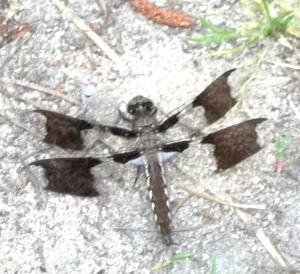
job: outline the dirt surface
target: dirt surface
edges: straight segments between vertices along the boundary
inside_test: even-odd
[[[186,40],[186,36],[202,29],[198,24],[189,29],[176,29],[152,23],[133,10],[127,1],[109,1],[107,21],[96,0],[69,0],[66,4],[86,21],[119,56],[125,67],[119,68],[70,20],[63,15],[50,0],[15,1],[4,14],[32,25],[32,35],[28,38],[2,39],[0,53],[1,66],[0,121],[0,273],[43,273],[150,273],[153,265],[170,257],[173,252],[187,251],[193,253],[193,258],[176,262],[155,273],[209,273],[212,262],[216,262],[216,273],[286,273],[260,243],[254,233],[261,227],[284,258],[289,266],[300,267],[300,194],[299,151],[300,121],[295,110],[299,110],[299,63],[291,51],[268,38],[254,47],[241,53],[213,59],[207,55],[210,49]],[[128,144],[115,137],[93,130],[86,132],[87,148],[84,152],[76,153],[49,146],[42,142],[44,129],[42,117],[29,111],[39,107],[94,121],[113,124],[119,121],[118,108],[125,112],[127,102],[137,94],[151,98],[164,114],[180,106],[198,94],[214,79],[231,68],[237,68],[230,78],[234,96],[241,102],[217,123],[204,129],[201,121],[201,131],[205,134],[250,118],[265,117],[269,120],[258,126],[259,142],[264,148],[257,154],[225,172],[215,173],[216,166],[212,155],[213,147],[197,143],[166,165],[165,171],[170,191],[174,246],[166,247],[157,231],[148,196],[145,178],[141,176],[133,187],[136,171],[131,165],[106,164],[93,170],[101,192],[100,198],[82,198],[44,192],[46,181],[40,168],[23,167],[36,159],[84,155],[100,156],[110,152],[104,142],[119,151],[128,149]],[[244,15],[235,1],[176,0],[169,3],[193,16],[216,13],[211,19],[220,24],[241,21]],[[264,204],[265,210],[247,210],[254,220],[246,225],[238,216],[233,208],[198,198],[176,187],[178,182],[196,185],[223,199],[229,196],[235,201],[246,204]],[[289,132],[293,138],[284,158],[289,164],[278,174],[275,170],[275,139]],[[14,79],[30,82],[55,91],[53,95],[14,83]],[[166,136],[172,140],[178,140],[188,136],[184,128]],[[189,124],[204,114],[200,110],[186,116],[185,122]],[[252,77],[246,86],[242,89],[248,78]],[[160,5],[167,3],[157,0]],[[223,45],[214,49],[227,47]]]

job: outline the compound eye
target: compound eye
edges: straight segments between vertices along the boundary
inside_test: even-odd
[[[153,106],[154,105],[150,102],[147,102],[143,104],[143,107],[148,110],[151,110]]]
[[[128,111],[131,115],[133,113],[133,109],[130,107],[128,107]]]
[[[136,110],[137,106],[135,105],[129,105],[128,108],[128,112],[131,114],[135,114],[136,112]]]

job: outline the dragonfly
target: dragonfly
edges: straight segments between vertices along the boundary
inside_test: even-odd
[[[256,153],[263,148],[257,143],[258,136],[256,130],[256,126],[266,120],[265,118],[258,118],[247,120],[211,133],[201,138],[192,136],[183,140],[166,141],[163,134],[179,123],[189,110],[197,108],[204,108],[204,115],[208,125],[217,121],[236,105],[237,101],[231,94],[231,88],[228,82],[228,78],[236,69],[231,69],[224,73],[216,79],[198,95],[182,107],[171,112],[162,119],[157,118],[158,109],[151,100],[143,96],[137,96],[130,100],[127,106],[127,111],[130,116],[128,128],[116,125],[104,125],[76,118],[60,113],[42,109],[38,109],[33,111],[46,117],[46,135],[44,139],[46,143],[55,145],[67,150],[84,150],[84,142],[82,131],[98,128],[105,129],[108,133],[122,138],[134,140],[135,145],[128,150],[121,150],[110,154],[103,158],[91,157],[69,158],[53,158],[34,161],[30,165],[39,166],[44,169],[46,179],[48,183],[45,189],[49,191],[80,196],[93,197],[100,195],[91,170],[94,166],[100,165],[108,161],[120,164],[130,163],[143,169],[146,176],[149,196],[158,229],[166,245],[172,245],[172,236],[170,206],[166,179],[164,173],[164,165],[171,156],[177,153],[181,153],[192,146],[194,142],[214,145],[214,155],[219,172],[230,168]]]

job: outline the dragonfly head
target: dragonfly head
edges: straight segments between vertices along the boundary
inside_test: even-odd
[[[157,110],[152,101],[149,99],[142,96],[136,96],[129,102],[127,106],[127,110],[130,114],[135,116],[140,115],[144,115],[148,114],[153,115]]]

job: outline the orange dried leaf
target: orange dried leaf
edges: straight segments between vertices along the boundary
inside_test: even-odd
[[[192,26],[195,22],[196,21],[192,18],[186,13],[182,11],[168,8],[160,7],[154,4],[147,0],[131,0],[131,4],[134,9],[142,14],[148,19],[156,23],[170,26],[171,27],[177,27],[188,28]]]

